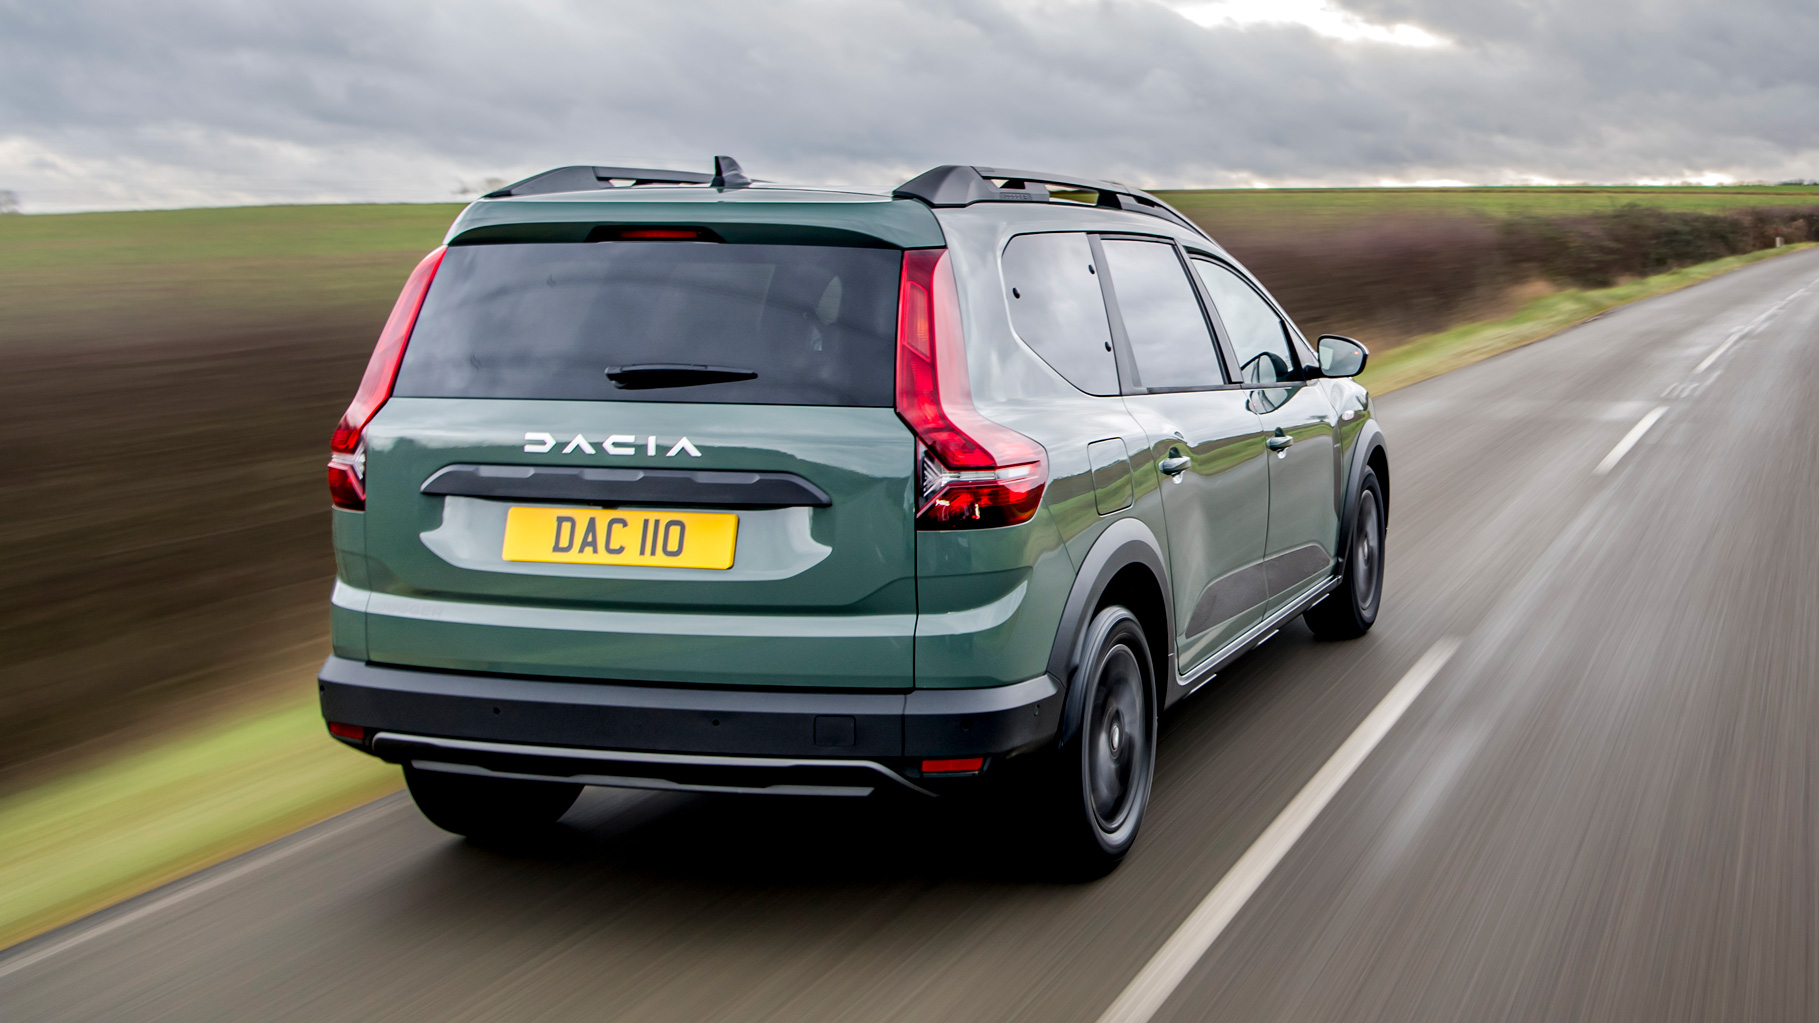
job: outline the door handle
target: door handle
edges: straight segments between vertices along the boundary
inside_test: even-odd
[[[1181,455],[1172,455],[1161,460],[1158,465],[1159,470],[1163,473],[1170,476],[1177,476],[1190,467],[1191,463],[1191,458]]]
[[[1285,435],[1270,436],[1266,441],[1266,447],[1271,451],[1281,451],[1289,447],[1294,441],[1293,437]]]

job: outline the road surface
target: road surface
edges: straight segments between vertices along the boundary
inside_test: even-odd
[[[1084,887],[1026,883],[1011,855],[934,816],[883,806],[589,791],[552,847],[514,856],[472,847],[425,824],[398,796],[0,954],[0,1017],[10,1020],[1098,1020],[1115,1003],[1157,1020],[1808,1020],[1819,1018],[1819,314],[1819,251],[1796,253],[1612,313],[1557,337],[1384,397],[1379,407],[1394,459],[1387,587],[1378,629],[1356,643],[1318,644],[1298,622],[1189,701],[1165,723],[1153,808],[1137,850],[1111,878]],[[1258,876],[1210,936],[1189,915],[1241,862]],[[1350,774],[1324,771],[1343,747],[1362,754]],[[1368,722],[1389,723],[1370,743],[1345,745]],[[1313,806],[1299,831],[1271,824]],[[1167,945],[1180,968],[1151,965]]]

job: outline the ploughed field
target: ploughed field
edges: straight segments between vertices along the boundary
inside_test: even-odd
[[[0,512],[0,727],[11,740],[0,751],[0,777],[16,782],[54,766],[61,757],[287,686],[307,686],[326,647],[326,593],[332,572],[322,466],[331,428],[357,383],[373,340],[408,269],[439,240],[457,205],[287,207],[0,217],[0,326],[0,456],[9,478]],[[1523,297],[1562,286],[1589,286],[1789,241],[1819,240],[1819,188],[1774,187],[1671,189],[1442,189],[1165,192],[1261,275],[1306,330],[1352,333],[1378,348],[1464,321],[1505,313]]]

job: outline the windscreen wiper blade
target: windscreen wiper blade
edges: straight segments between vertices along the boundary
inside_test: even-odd
[[[645,389],[689,386],[754,379],[758,376],[757,371],[741,368],[694,364],[647,363],[621,366],[608,366],[604,373],[619,389]]]

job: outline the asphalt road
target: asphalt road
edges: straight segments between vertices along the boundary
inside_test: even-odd
[[[1458,648],[1161,1002],[1156,1020],[1809,1020],[1819,1018],[1819,397],[1819,286],[1819,251],[1791,255],[1613,313],[1552,339],[1382,398],[1379,407],[1394,459],[1387,588],[1378,629],[1355,643],[1317,644],[1298,623],[1209,686],[1166,721],[1153,810],[1137,850],[1111,878],[1084,887],[1025,883],[1012,856],[944,818],[888,806],[589,792],[550,847],[516,856],[481,850],[435,830],[397,796],[0,955],[0,1016],[10,1020],[1096,1020],[1423,655],[1451,640]],[[1612,467],[1607,456],[1654,409],[1666,408]]]

